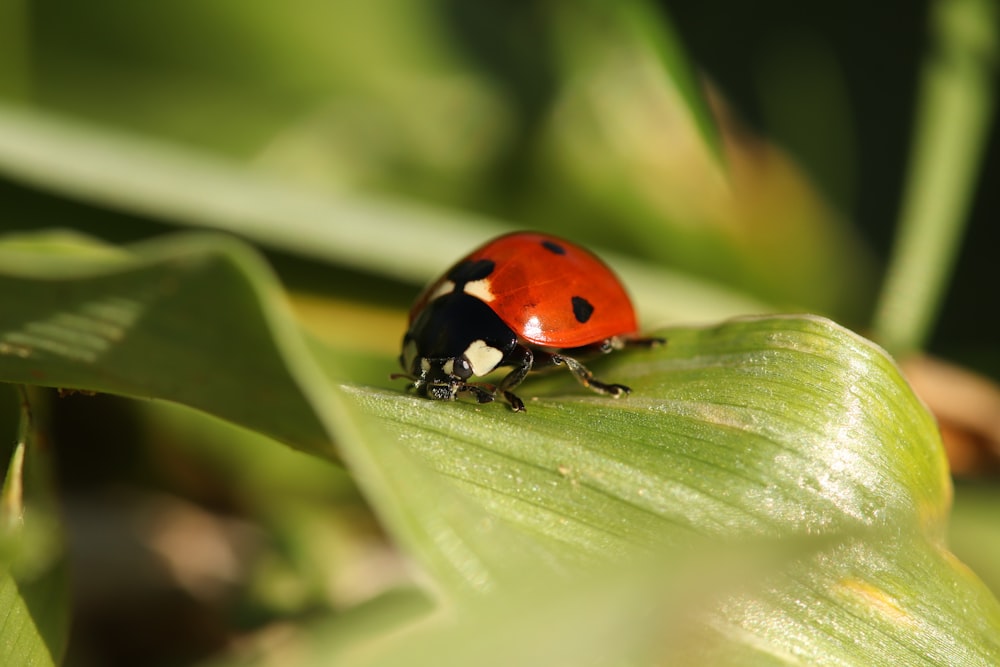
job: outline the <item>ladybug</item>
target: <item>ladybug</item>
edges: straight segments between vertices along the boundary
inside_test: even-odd
[[[484,404],[501,394],[515,412],[525,411],[524,402],[512,392],[532,370],[564,365],[585,387],[616,398],[630,393],[629,386],[601,382],[575,357],[609,352],[629,345],[649,347],[665,342],[660,338],[636,338],[637,319],[629,297],[615,274],[592,253],[567,241],[542,233],[516,232],[490,240],[453,266],[420,294],[410,312],[408,329],[404,336],[399,360],[405,372],[391,377],[411,379],[410,387],[421,396],[438,400],[453,400],[459,395],[469,395]],[[469,381],[473,376],[482,377],[501,367],[513,367],[498,385]]]

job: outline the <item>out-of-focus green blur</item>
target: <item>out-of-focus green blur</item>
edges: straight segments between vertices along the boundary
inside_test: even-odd
[[[719,93],[710,97],[720,120],[728,177],[698,135],[674,83],[665,76],[652,47],[640,34],[610,24],[599,7],[542,3],[514,9],[501,3],[481,3],[475,10],[461,3],[384,0],[364,5],[296,0],[276,8],[235,2],[158,4],[37,2],[9,9],[7,99],[110,128],[228,157],[283,179],[325,191],[390,195],[493,216],[515,226],[552,230],[728,284],[782,307],[823,312],[857,324],[863,323],[874,293],[874,263],[843,209],[830,202],[781,148],[755,136]],[[802,104],[816,104],[830,152],[833,189],[850,189],[853,134],[843,77],[821,46],[789,62],[816,60],[809,81],[826,99],[787,105],[788,89],[806,78],[762,62],[764,85],[779,87],[764,97],[798,118],[812,115]],[[46,224],[31,208],[42,203],[30,193],[15,191],[7,199],[20,202],[16,226]],[[109,220],[102,233],[129,235],[124,222]]]

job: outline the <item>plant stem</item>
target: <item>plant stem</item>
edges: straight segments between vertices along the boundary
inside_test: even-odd
[[[924,67],[914,138],[914,151],[906,184],[897,238],[873,323],[874,337],[893,354],[905,354],[923,348],[934,324],[961,239],[994,106],[994,70],[997,53],[997,2],[993,0],[938,0],[932,6],[933,42]]]

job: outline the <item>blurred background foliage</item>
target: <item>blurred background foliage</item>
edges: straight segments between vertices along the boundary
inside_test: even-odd
[[[469,238],[484,238],[501,226],[541,228],[643,262],[707,281],[773,309],[818,312],[868,333],[897,229],[912,147],[924,58],[933,50],[932,3],[663,2],[672,24],[652,24],[641,16],[610,22],[601,3],[415,0],[247,2],[11,0],[0,5],[0,107],[73,126],[94,127],[197,153],[314,193],[411,203],[455,217]],[[239,633],[320,608],[348,609],[394,589],[409,578],[345,473],[184,409],[73,395],[51,403],[51,439],[77,577],[70,665],[149,664],[148,655],[163,655],[163,664],[184,664],[239,643]],[[953,543],[995,591],[1000,590],[1000,568],[986,554],[998,538],[994,491],[997,393],[989,378],[1000,378],[1000,319],[994,294],[998,161],[994,131],[979,175],[974,178],[965,234],[925,351],[965,366],[943,380],[932,365],[928,387],[969,388],[988,416],[969,424],[962,414],[944,421],[961,447],[958,485]],[[419,286],[373,260],[340,265],[263,243],[308,330],[354,359],[350,370],[365,382],[387,385],[408,305]],[[82,192],[6,158],[0,172],[1,232],[67,227],[116,243],[144,239],[204,221],[122,204],[113,192]],[[429,259],[411,272],[420,279],[452,261],[463,247],[431,225],[417,248]],[[670,68],[661,44],[680,44],[707,90],[702,115]],[[14,433],[17,400],[3,400],[5,433]],[[181,562],[172,536],[204,550]]]

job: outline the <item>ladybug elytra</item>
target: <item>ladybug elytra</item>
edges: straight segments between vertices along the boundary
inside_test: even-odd
[[[405,373],[392,376],[408,378],[417,394],[436,400],[453,400],[460,395],[472,396],[480,403],[492,402],[499,393],[515,411],[524,411],[524,402],[512,392],[532,370],[563,365],[585,386],[599,393],[617,398],[630,392],[629,386],[600,382],[576,357],[609,352],[627,345],[649,347],[663,342],[663,338],[636,338],[637,320],[629,296],[613,272],[591,252],[564,240],[540,233],[516,232],[496,238],[473,251],[422,292],[411,309],[400,361]],[[482,377],[501,367],[513,368],[497,385],[469,381],[473,376]]]

